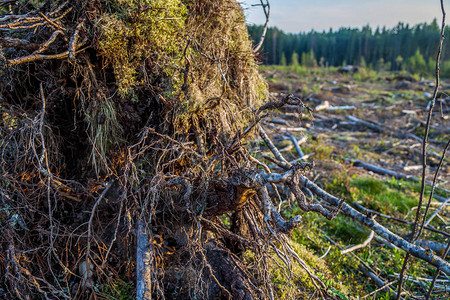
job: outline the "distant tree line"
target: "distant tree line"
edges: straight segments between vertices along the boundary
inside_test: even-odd
[[[361,28],[341,28],[336,31],[331,30],[320,32],[315,31],[296,33],[286,33],[275,27],[269,28],[261,52],[263,63],[268,64],[284,65],[323,66],[339,66],[348,64],[359,65],[365,67],[370,67],[376,70],[405,70],[415,73],[424,74],[434,71],[435,61],[440,33],[440,28],[436,19],[429,23],[423,23],[412,26],[400,22],[396,27],[389,29],[385,27],[373,29],[368,25]],[[441,61],[449,60],[443,63],[442,71],[450,76],[450,47],[444,45]],[[252,39],[258,41],[264,27],[260,25],[250,25],[248,29]],[[450,30],[447,26],[445,33],[449,37]]]

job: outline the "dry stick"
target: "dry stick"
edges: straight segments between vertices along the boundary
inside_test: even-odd
[[[123,207],[123,198],[121,198],[120,201],[120,207],[116,224],[116,226],[113,237],[112,241],[111,241],[107,251],[105,255],[102,263],[101,268],[102,269],[104,268],[108,258],[110,252],[117,238],[117,235],[121,218],[122,211]]]
[[[341,212],[374,231],[379,235],[396,246],[402,249],[406,252],[427,262],[432,265],[441,269],[446,274],[450,275],[450,263],[447,262],[439,257],[420,247],[409,242],[397,235],[393,233],[388,229],[370,218],[360,213],[345,203],[342,203]],[[299,184],[305,186],[315,194],[334,206],[338,206],[342,201],[326,192],[304,176],[300,176]],[[287,176],[284,174],[277,174],[280,175]]]
[[[361,300],[369,297],[377,293],[382,290],[386,290],[385,289],[390,287],[392,285],[398,281],[394,281],[389,283],[388,283],[383,286],[382,285],[379,289],[375,290],[368,294],[360,298]]]
[[[444,37],[445,23],[445,15],[444,4],[443,0],[441,0],[442,19],[441,36],[439,42],[439,46],[437,55],[436,60],[436,81],[430,108],[428,112],[427,121],[425,128],[425,133],[423,138],[422,151],[422,177],[420,194],[418,207],[415,220],[413,226],[409,240],[411,241],[415,240],[417,223],[420,221],[422,205],[423,200],[425,192],[425,179],[427,168],[427,152],[428,136],[430,128],[431,118],[436,100],[437,93],[439,88],[439,65]],[[399,296],[402,290],[403,281],[403,277],[405,273],[408,266],[408,262],[410,255],[409,253],[406,253],[402,268],[400,275],[398,287],[397,300],[399,299]]]
[[[396,297],[396,295],[395,291],[390,288],[389,289],[390,284],[386,284],[382,279],[375,274],[373,269],[370,268],[363,260],[353,253],[347,253],[349,254],[358,260],[360,263],[358,266],[359,271],[360,271],[365,275],[373,280],[378,286],[383,288],[384,291],[391,293]],[[325,238],[330,242],[336,247],[341,250],[343,250],[335,241],[325,234],[324,233]]]
[[[69,44],[69,52],[68,59],[73,62],[75,60],[75,56],[77,43],[79,37],[79,33],[82,28],[84,25],[84,21],[80,23],[79,23],[76,28],[74,33],[70,39]]]
[[[152,282],[151,278],[152,260],[152,248],[149,241],[150,237],[149,234],[151,231],[146,228],[146,225],[140,217],[138,220],[137,240],[136,259],[136,280],[137,284],[136,289],[136,300],[152,299],[151,290],[151,286]]]
[[[372,214],[380,216],[384,218],[388,219],[402,223],[406,224],[411,225],[414,223],[409,221],[408,221],[390,216],[370,209],[368,209],[358,203],[354,203],[354,205],[361,209],[368,214]],[[450,237],[450,233],[448,233],[444,231],[439,230],[429,226],[426,226],[423,228],[443,235],[447,237]]]
[[[409,132],[405,132],[380,123],[372,120],[369,122],[360,119],[353,116],[347,115],[346,118],[358,124],[360,124],[375,131],[382,132],[386,133],[389,130],[396,134],[398,137],[403,138],[409,138],[417,141],[422,142],[421,138]],[[439,144],[442,142],[434,140],[429,140],[433,142]],[[434,155],[433,152],[429,152],[429,154]]]
[[[372,230],[368,238],[362,243],[349,248],[341,251],[341,254],[344,254],[349,253],[355,250],[366,247],[371,241],[373,239],[374,235],[374,231]]]
[[[58,30],[64,31],[63,30],[65,29],[61,27],[61,26],[57,24],[52,20],[51,20],[45,15],[41,12],[37,13],[48,23],[52,26],[56,28]]]
[[[438,268],[433,278],[433,280],[431,284],[427,294],[426,296],[426,300],[430,299],[431,294],[435,284],[440,272],[440,269]],[[447,246],[447,247],[443,256],[444,261],[445,260],[447,255],[449,251],[450,245],[450,241],[449,239]]]
[[[423,226],[427,226],[442,209],[445,206],[449,203],[450,199],[450,198],[447,198],[439,207],[430,217],[425,223]]]
[[[4,37],[0,38],[0,46],[7,48],[11,47],[16,49],[35,50],[39,48],[39,44],[30,42],[30,41],[23,39],[14,38],[8,37]]]
[[[59,30],[57,30],[53,32],[49,39],[40,46],[38,50],[37,50],[32,54],[38,54],[43,52],[48,49],[49,46],[55,41],[57,36],[61,34],[64,35],[63,31]]]
[[[300,149],[299,144],[296,138],[291,134],[286,132],[286,134],[293,143],[296,150],[299,155],[299,159],[303,161],[304,161],[303,156],[304,158],[304,154],[302,150]]]
[[[421,181],[421,179],[413,176],[397,172],[380,167],[360,160],[354,159],[345,159],[345,161],[349,163],[353,163],[354,166],[358,166],[378,174],[392,176],[396,178],[397,179],[402,179],[409,180],[417,182]],[[435,189],[438,189],[448,193],[450,193],[450,190],[440,187],[435,187]],[[425,179],[425,183],[431,186],[435,185],[434,184],[433,182],[426,180]],[[437,200],[441,199],[440,197],[436,197]]]
[[[266,0],[266,3],[263,2],[263,0],[260,0],[260,2],[264,12],[266,20],[265,21],[263,32],[262,34],[259,42],[255,47],[253,51],[256,52],[258,52],[262,46],[267,32],[269,19],[270,13],[270,4],[268,0]],[[259,6],[260,5],[253,5],[255,6]]]
[[[423,228],[425,224],[425,220],[427,216],[429,208],[431,204],[432,199],[434,192],[435,186],[437,179],[438,175],[443,164],[443,161],[445,157],[446,151],[447,151],[450,144],[450,139],[444,150],[437,169],[434,176],[433,181],[432,187],[429,199],[426,207],[421,226],[417,235],[417,239],[419,238],[422,232]]]
[[[8,66],[13,66],[24,63],[29,62],[40,60],[60,59],[64,59],[68,57],[70,51],[66,51],[58,54],[47,55],[39,54],[32,54],[27,56],[16,58],[17,59],[8,60]]]
[[[85,279],[83,276],[84,285],[85,284],[87,280],[91,281],[91,278],[89,278],[90,270],[90,265],[91,267],[90,260],[91,241],[92,235],[92,224],[96,209],[99,204],[104,197],[111,186],[111,182],[108,182],[105,188],[100,195],[94,205],[92,209],[90,218],[88,224],[88,231],[86,257],[85,261],[87,270],[86,273],[88,275]]]
[[[430,108],[428,113],[423,140],[422,164],[423,168],[422,173],[421,190],[418,207],[410,238],[409,240],[412,241],[415,239],[416,233],[416,228],[421,216],[421,209],[425,191],[426,170],[427,166],[427,152],[426,152],[428,141],[428,137],[430,126],[432,114],[435,103],[440,82],[439,72],[440,68],[439,67],[440,59],[444,37],[445,27],[445,19],[446,13],[444,7],[443,0],[440,0],[441,5],[442,17],[442,21],[441,32],[437,56],[436,59],[435,86],[432,99]],[[397,300],[399,299],[401,293],[404,274],[406,270],[410,254],[408,252],[404,258],[404,262],[400,274],[399,282],[398,287]]]

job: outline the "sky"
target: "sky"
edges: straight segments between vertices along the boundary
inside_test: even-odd
[[[440,0],[269,0],[271,8],[269,26],[275,26],[287,32],[295,33],[302,32],[330,30],[330,28],[337,29],[341,27],[355,27],[360,28],[368,24],[373,28],[386,26],[388,28],[392,28],[400,22],[407,23],[411,25],[425,22],[430,23],[435,17],[440,25],[442,17],[440,4]],[[265,18],[261,7],[255,7],[251,5],[260,4],[260,0],[239,0],[243,6],[248,24],[264,24]],[[450,13],[450,0],[444,0],[444,6],[448,7]]]

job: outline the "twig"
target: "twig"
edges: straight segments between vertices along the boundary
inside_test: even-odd
[[[86,259],[85,259],[87,271],[86,271],[89,276],[90,272],[90,265],[91,267],[90,258],[91,245],[92,231],[92,226],[93,220],[97,206],[98,206],[112,185],[111,182],[108,182],[104,189],[96,201],[92,209],[90,217],[88,224],[88,233],[87,242]],[[87,280],[91,280],[88,275],[88,277],[87,278],[83,278],[85,284]]]
[[[38,50],[37,50],[32,54],[39,54],[43,52],[48,49],[49,46],[55,41],[57,36],[60,34],[64,34],[61,30],[58,30],[54,31],[48,40],[40,46]]]
[[[424,225],[423,223],[423,227],[426,227],[442,209],[445,206],[450,202],[450,198],[447,198],[439,207],[430,217],[425,223]]]
[[[329,246],[325,253],[321,256],[320,255],[319,259],[322,259],[326,257],[326,256],[329,252],[331,248],[331,246]]]
[[[264,12],[266,20],[265,21],[263,32],[261,36],[260,40],[253,50],[255,51],[253,52],[258,52],[262,46],[267,32],[269,19],[270,13],[270,4],[268,0],[265,1],[266,3],[263,2],[263,0],[260,0],[260,2]]]
[[[55,22],[51,20],[45,15],[41,12],[38,12],[39,15],[43,18],[44,18],[44,20],[52,26],[56,28],[58,30],[64,31],[64,28],[63,28],[59,25],[55,23]]]
[[[349,253],[355,250],[366,247],[371,241],[373,239],[374,235],[374,231],[372,230],[368,238],[362,243],[341,251],[341,254],[344,254]]]
[[[70,51],[66,51],[58,54],[46,55],[40,54],[38,53],[25,56],[10,60],[6,61],[9,66],[13,66],[18,65],[24,63],[40,60],[62,59],[68,58],[69,52]]]
[[[427,294],[426,296],[426,300],[430,299],[431,294],[435,284],[440,272],[440,269],[438,268],[434,276]],[[445,260],[450,248],[450,239],[449,239],[446,250],[445,251],[443,255],[443,259]]]
[[[369,297],[373,295],[374,295],[380,291],[385,290],[387,289],[385,288],[389,288],[392,285],[396,283],[398,281],[393,281],[391,282],[390,282],[382,286],[376,290],[375,290],[368,294],[360,298],[361,300]]]
[[[387,292],[391,293],[396,296],[396,294],[385,282],[385,281],[376,275],[374,270],[369,267],[363,260],[353,253],[350,252],[346,254],[348,254],[357,259],[360,263],[358,266],[359,271],[360,271],[365,275],[373,280],[378,287],[383,287],[383,290]],[[324,233],[325,238],[340,250],[344,250],[343,248],[338,245],[335,241],[325,234]]]
[[[384,218],[396,221],[402,223],[406,224],[411,225],[414,223],[409,221],[408,221],[390,216],[364,207],[358,203],[354,203],[355,207],[356,206],[368,214],[372,214],[380,216]],[[428,226],[423,227],[427,230],[435,232],[443,235],[447,237],[450,237],[450,233],[448,233],[444,231],[439,230],[429,226]]]
[[[421,179],[418,178],[413,176],[397,172],[380,167],[360,160],[354,159],[345,159],[345,161],[349,163],[353,163],[354,166],[358,166],[378,174],[385,175],[399,179],[411,180],[412,181],[419,182]],[[448,193],[450,193],[450,190],[440,187],[435,187],[435,189],[438,189]],[[434,186],[433,182],[426,180],[425,179],[425,183],[431,186]]]
[[[428,112],[427,120],[423,139],[422,156],[422,164],[423,168],[422,172],[421,189],[416,217],[413,226],[409,240],[412,241],[416,238],[416,229],[421,217],[421,209],[425,191],[426,172],[427,166],[427,152],[426,152],[428,141],[428,137],[433,109],[434,107],[440,82],[439,72],[440,70],[439,66],[443,42],[444,38],[445,26],[445,22],[446,12],[445,12],[443,0],[441,0],[442,22],[440,38],[438,50],[436,59],[435,76],[435,85],[432,99],[430,108]],[[397,300],[398,300],[402,289],[403,277],[408,265],[409,253],[407,253],[404,260],[399,279]]]
[[[432,199],[436,185],[437,178],[442,167],[446,152],[448,150],[450,143],[450,139],[444,150],[437,169],[434,176],[431,191],[428,202],[426,207],[421,226],[420,225],[419,231],[417,235],[417,238],[419,238],[422,232],[428,212],[429,209],[432,201]],[[419,209],[420,211],[420,207],[419,205]]]
[[[286,134],[292,142],[293,143],[296,150],[299,155],[299,159],[303,161],[304,161],[303,156],[304,158],[304,153],[302,151],[299,146],[299,144],[297,140],[292,134],[288,133],[286,133]]]
[[[17,49],[34,50],[38,49],[39,48],[39,44],[30,42],[30,41],[22,39],[7,37],[1,37],[0,40],[0,46],[8,48],[8,47],[12,47]]]

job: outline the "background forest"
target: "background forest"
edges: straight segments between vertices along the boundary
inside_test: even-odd
[[[361,28],[344,28],[320,32],[315,31],[296,33],[286,33],[273,26],[268,29],[261,53],[263,63],[273,65],[300,64],[307,67],[322,66],[339,66],[348,64],[359,65],[363,67],[367,66],[379,71],[394,71],[405,70],[417,74],[433,73],[435,66],[435,59],[440,33],[440,29],[436,19],[429,23],[423,23],[412,26],[401,22],[393,28],[389,29],[385,27],[373,29],[368,25]],[[441,76],[450,77],[450,47],[444,45],[442,56]],[[260,25],[252,25],[248,26],[250,37],[256,41],[260,37],[264,27]],[[449,36],[450,28],[446,26],[445,35]]]

